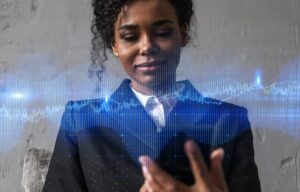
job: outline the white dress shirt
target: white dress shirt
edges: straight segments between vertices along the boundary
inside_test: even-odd
[[[151,116],[155,123],[157,127],[158,132],[166,125],[166,121],[168,116],[171,111],[175,106],[179,95],[179,90],[180,92],[183,88],[182,87],[179,89],[175,91],[169,93],[160,97],[159,98],[154,95],[146,95],[137,91],[131,85],[131,88],[133,92],[141,103],[150,116]]]

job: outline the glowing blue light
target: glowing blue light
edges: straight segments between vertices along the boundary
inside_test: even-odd
[[[256,83],[259,85],[261,85],[261,79],[258,75],[256,78]]]
[[[12,96],[14,99],[22,99],[26,96],[22,93],[16,92],[17,93],[13,93]]]
[[[107,95],[105,98],[105,102],[108,102],[109,98]]]
[[[255,80],[255,84],[258,86],[262,86],[262,78],[261,71],[259,70],[256,71]]]

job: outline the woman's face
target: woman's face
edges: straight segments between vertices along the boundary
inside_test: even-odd
[[[180,47],[185,45],[182,37],[175,10],[167,0],[135,0],[124,6],[117,19],[114,26],[115,32],[114,36],[115,42],[112,46],[114,55],[119,58],[120,62],[132,80],[132,86],[139,91],[146,93],[156,91],[153,89],[162,89],[173,85],[176,81],[176,69],[178,65],[180,57]]]

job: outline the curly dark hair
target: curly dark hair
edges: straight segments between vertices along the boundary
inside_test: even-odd
[[[128,3],[135,0],[92,0],[93,14],[93,18],[91,26],[91,30],[93,37],[91,41],[92,45],[91,54],[91,66],[89,70],[90,74],[95,74],[101,80],[102,73],[104,72],[105,68],[104,62],[107,60],[107,49],[113,51],[111,46],[114,42],[114,23],[116,22],[118,15],[121,11],[122,7]],[[191,19],[194,13],[192,0],[168,0],[175,9],[178,18],[179,26],[186,28],[185,32],[184,37],[187,43],[190,41],[190,34],[189,36]],[[102,54],[101,56],[100,51]]]

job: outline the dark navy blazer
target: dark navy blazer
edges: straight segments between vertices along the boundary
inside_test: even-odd
[[[221,147],[225,150],[225,157],[223,163],[224,172],[230,191],[243,191],[256,192],[260,191],[260,185],[257,168],[254,161],[253,139],[246,109],[235,105],[204,97],[187,81],[182,81],[185,89],[181,92],[176,105],[167,117],[166,126],[159,133],[154,123],[130,88],[130,80],[125,80],[109,99],[88,100],[69,102],[63,115],[61,124],[43,191],[60,192],[77,192],[81,191],[98,192],[134,192],[139,190],[143,183],[143,178],[140,166],[137,160],[140,155],[148,155],[152,158],[164,169],[177,179],[188,184],[194,183],[188,160],[183,149],[184,142],[188,139],[194,139],[198,144],[208,165],[209,154],[214,148]]]

